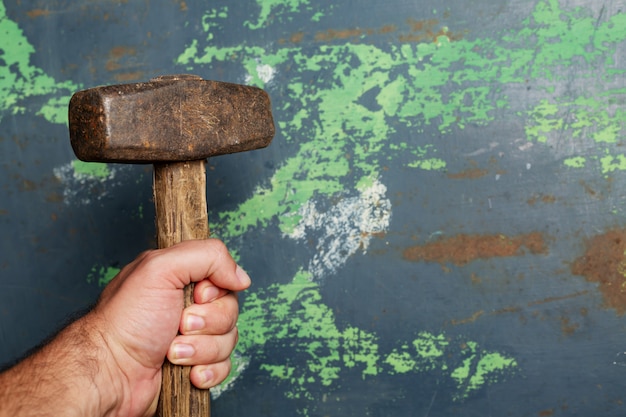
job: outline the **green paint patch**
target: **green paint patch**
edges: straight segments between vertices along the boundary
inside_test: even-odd
[[[480,349],[475,342],[451,341],[443,334],[420,332],[415,340],[401,343],[390,352],[382,352],[377,334],[350,326],[340,328],[331,309],[323,303],[318,284],[311,281],[307,273],[299,272],[290,284],[274,285],[247,295],[240,316],[238,326],[241,338],[237,347],[239,356],[255,356],[263,362],[260,368],[273,378],[286,382],[286,397],[291,398],[302,398],[314,401],[319,400],[314,394],[316,385],[331,388],[340,383],[343,372],[357,370],[364,379],[384,375],[437,373],[438,378],[447,378],[458,387],[453,396],[455,400],[465,399],[474,392],[488,384],[514,374],[517,366],[515,360],[503,354]],[[262,353],[267,345],[283,348],[289,347],[290,356],[268,357]],[[459,355],[463,356],[464,366],[455,368],[451,365]]]
[[[252,22],[248,20],[244,22],[244,26],[252,30],[260,29],[274,23],[287,22],[292,20],[296,15],[300,21],[309,15],[309,21],[318,22],[326,15],[328,7],[315,2],[312,3],[310,0],[257,0],[257,4],[259,8],[259,12],[256,22]]]
[[[94,266],[87,276],[87,283],[95,283],[102,287],[106,286],[111,280],[117,276],[121,269],[112,267]]]
[[[626,111],[609,103],[622,95],[626,100],[626,94],[617,93],[591,98],[580,96],[570,101],[550,102],[544,99],[541,103],[527,113],[526,135],[529,139],[545,143],[549,137],[557,139],[565,137],[574,140],[581,140],[587,138],[599,144],[618,145],[624,134],[624,122],[626,115]]]
[[[626,170],[626,155],[622,154],[616,155],[607,155],[601,158],[600,157],[600,162],[602,169],[602,174],[607,174],[613,171],[619,170],[620,171]]]
[[[528,139],[542,143],[569,140],[574,144],[578,142],[592,141],[601,146],[598,150],[609,154],[600,159],[599,169],[603,174],[626,168],[621,162],[620,148],[624,135],[624,129],[626,93],[623,88],[612,89],[613,81],[623,78],[624,68],[617,67],[623,63],[614,60],[615,48],[626,40],[625,16],[621,12],[601,21],[588,10],[583,8],[564,10],[556,0],[539,1],[522,31],[507,38],[516,49],[516,54],[520,53],[519,42],[529,42],[532,52],[518,62],[528,66],[525,72],[515,70],[515,74],[527,74],[531,80],[550,81],[552,86],[544,88],[550,94],[556,85],[569,85],[573,76],[583,84],[550,100],[544,99],[526,112],[526,132]],[[568,167],[585,167],[583,161],[588,155],[573,155],[565,161]],[[588,152],[589,146],[580,146],[583,151]]]
[[[473,87],[461,95],[443,103],[434,88],[444,86],[449,80],[449,74],[419,65],[425,54],[437,54],[440,48],[432,45],[403,48],[407,54],[404,58],[395,51],[385,51],[371,45],[324,45],[310,52],[297,48],[286,48],[273,52],[257,47],[238,46],[230,48],[200,47],[200,42],[195,40],[179,57],[178,62],[185,65],[209,65],[236,56],[248,74],[250,82],[259,86],[264,86],[257,73],[258,66],[277,68],[290,63],[298,63],[299,71],[290,76],[291,83],[285,87],[284,112],[293,116],[289,119],[277,120],[281,133],[287,142],[297,144],[296,155],[284,161],[268,185],[261,188],[235,211],[221,213],[219,223],[228,229],[219,233],[223,236],[237,237],[254,227],[266,227],[270,221],[279,221],[279,226],[284,233],[290,233],[299,221],[297,213],[304,204],[316,195],[329,197],[344,190],[348,185],[347,175],[363,178],[378,176],[383,161],[396,156],[393,139],[396,132],[393,121],[407,126],[446,120],[440,129],[445,130],[463,113],[468,115],[468,121],[476,123],[492,110],[493,106],[485,101],[486,89]],[[446,161],[428,155],[422,150],[424,146],[417,139],[405,145],[416,157],[406,166],[419,169],[438,170],[445,168]],[[361,102],[366,92],[379,88],[375,108]],[[332,69],[329,76],[319,80],[319,84],[313,87],[306,80],[318,74],[321,68]],[[391,75],[392,68],[404,68],[407,74]],[[423,94],[426,88],[433,90],[431,94]],[[435,109],[445,110],[445,115]]]
[[[78,160],[73,160],[72,163],[72,167],[74,171],[74,177],[88,177],[102,179],[107,179],[112,174],[107,164],[103,163],[99,163],[85,162]]]
[[[425,170],[440,170],[444,169],[447,165],[445,161],[437,158],[429,158],[431,159],[418,160],[408,164],[409,167],[414,168],[419,168]]]
[[[481,351],[475,342],[468,342],[462,351],[465,356],[460,365],[451,372],[452,379],[456,382],[457,388],[456,399],[466,398],[475,391],[483,387],[488,383],[497,383],[507,373],[504,371],[517,367],[516,361],[497,352],[492,353]]]
[[[572,157],[574,158],[569,158],[564,161],[564,165],[571,168],[582,168],[584,167],[586,162],[586,158],[582,157]]]
[[[27,110],[24,101],[28,98],[36,97],[46,100],[41,106],[37,114],[43,117],[51,123],[67,123],[67,104],[72,93],[79,89],[79,85],[69,82],[59,82],[48,75],[40,68],[31,65],[31,56],[36,52],[17,24],[8,18],[4,2],[0,0],[0,38],[2,42],[0,46],[0,120],[2,120],[2,114],[7,112],[14,115],[23,113]]]
[[[413,152],[417,158],[405,163],[410,169],[445,170],[446,160],[418,151],[429,145],[435,153],[437,145],[430,137],[413,137],[402,150],[395,147],[399,128],[420,132],[430,126],[445,134],[473,125],[485,125],[492,122],[498,113],[514,107],[505,94],[506,89],[527,85],[530,80],[546,80],[553,83],[544,88],[553,92],[556,84],[567,82],[569,67],[577,67],[576,77],[588,78],[594,89],[581,95],[555,99],[542,99],[518,115],[524,117],[526,137],[543,145],[555,138],[587,139],[606,146],[611,155],[616,151],[623,133],[624,110],[613,103],[626,101],[623,90],[617,89],[605,95],[602,85],[594,84],[598,69],[611,57],[613,45],[626,39],[626,29],[618,25],[624,18],[617,14],[601,23],[583,9],[566,10],[556,1],[539,1],[521,30],[504,33],[499,39],[450,40],[445,31],[435,42],[379,46],[363,44],[321,45],[306,48],[286,47],[273,50],[256,46],[215,47],[210,41],[212,24],[207,23],[207,40],[194,40],[178,58],[179,63],[191,68],[225,62],[239,62],[250,83],[264,88],[268,79],[259,75],[259,68],[271,68],[288,81],[281,92],[279,128],[283,139],[294,146],[293,156],[284,161],[268,184],[236,210],[222,213],[219,224],[226,224],[223,236],[240,236],[255,227],[264,227],[277,220],[282,231],[288,234],[299,220],[297,213],[302,204],[315,195],[329,198],[345,188],[348,174],[357,179],[378,174],[385,160],[397,161],[404,152]],[[309,2],[295,1],[264,2],[259,21],[264,22],[278,7],[294,13]],[[377,91],[373,104],[363,101],[369,91]],[[203,21],[225,19],[210,11]],[[605,164],[604,169],[621,169],[621,164]]]
[[[385,363],[391,367],[390,373],[397,374],[403,374],[411,372],[429,372],[438,369],[445,374],[448,368],[443,356],[451,344],[443,334],[436,335],[428,332],[420,332],[417,339],[413,340],[411,344],[404,344],[400,347],[395,349],[385,357]]]
[[[496,38],[451,40],[443,30],[435,42],[371,45],[363,43],[296,46],[256,46],[243,43],[230,47],[215,47],[212,30],[232,18],[209,12],[205,17],[206,39],[194,39],[176,61],[190,71],[223,63],[238,64],[249,83],[274,89],[270,73],[280,74],[282,86],[274,105],[279,107],[277,126],[290,156],[279,164],[273,176],[234,210],[219,213],[218,234],[229,244],[257,228],[275,224],[288,235],[300,221],[299,210],[311,200],[340,198],[346,189],[362,187],[379,177],[385,163],[402,161],[408,169],[444,170],[448,163],[436,153],[449,134],[474,126],[486,126],[502,115],[521,118],[526,138],[546,148],[556,141],[571,141],[571,153],[561,157],[568,168],[580,168],[596,162],[601,173],[626,169],[626,158],[619,149],[624,133],[624,89],[608,90],[606,86],[617,83],[626,71],[614,58],[616,46],[626,40],[626,16],[619,14],[600,20],[585,8],[565,9],[555,0],[539,0],[519,28],[501,34]],[[456,387],[454,400],[463,400],[490,383],[497,383],[514,374],[519,364],[507,354],[489,351],[472,341],[448,339],[445,335],[420,332],[414,341],[403,341],[389,352],[382,352],[377,334],[353,327],[338,328],[332,310],[323,304],[317,287],[303,271],[289,284],[272,286],[247,295],[240,319],[239,357],[261,358],[262,368],[271,377],[286,383],[288,397],[314,399],[313,386],[334,387],[344,372],[357,370],[363,378],[386,375],[438,373]],[[259,2],[259,19],[251,19],[243,25],[253,30],[285,20],[311,5],[305,0]],[[529,86],[550,94],[550,98],[530,99],[522,107],[508,98],[507,91],[519,91]],[[289,349],[293,356],[277,358],[263,356],[268,344]],[[587,155],[590,143],[600,145],[596,155]],[[572,79],[583,80],[570,90]],[[555,94],[567,89],[571,94]]]

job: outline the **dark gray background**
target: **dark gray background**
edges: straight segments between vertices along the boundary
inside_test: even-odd
[[[379,335],[381,347],[390,349],[400,340],[409,340],[420,331],[445,332],[450,338],[467,337],[489,350],[506,352],[518,360],[520,374],[487,386],[460,403],[451,401],[449,382],[435,373],[362,379],[360,372],[345,370],[341,382],[330,388],[333,401],[318,401],[328,390],[321,386],[314,389],[316,401],[286,399],[284,382],[276,382],[258,368],[265,358],[293,355],[289,345],[269,342],[260,358],[255,358],[236,385],[213,403],[213,415],[282,416],[303,414],[314,416],[470,416],[623,415],[626,367],[613,364],[626,348],[623,316],[606,306],[596,284],[571,274],[570,265],[584,253],[586,239],[624,226],[623,205],[624,174],[617,170],[605,176],[595,168],[570,170],[545,146],[536,146],[522,156],[516,150],[524,133],[524,116],[510,108],[487,125],[470,125],[442,136],[434,124],[420,130],[427,137],[443,136],[438,156],[447,161],[447,171],[414,170],[393,159],[381,174],[393,207],[393,220],[383,237],[374,238],[366,255],[353,255],[333,278],[320,285],[324,303],[332,309],[340,325],[369,329]],[[45,339],[73,315],[92,305],[102,288],[86,279],[95,265],[121,267],[154,243],[150,167],[119,167],[105,194],[97,182],[77,187],[69,205],[65,185],[54,174],[54,169],[73,160],[66,125],[50,123],[34,113],[48,97],[30,97],[22,103],[28,110],[20,114],[3,113],[0,123],[0,364],[8,364]],[[17,22],[35,51],[30,62],[58,80],[70,80],[85,87],[128,81],[144,81],[155,75],[185,71],[173,61],[191,40],[201,37],[201,18],[207,2],[94,1],[90,2],[50,1],[17,2],[5,0],[8,18]],[[332,29],[380,27],[386,24],[406,25],[407,17],[429,19],[434,9],[441,10],[437,18],[469,39],[522,28],[535,2],[485,1],[416,2],[395,1],[321,2],[311,7],[334,8],[322,21],[313,24],[306,9],[291,19],[279,20],[254,33],[237,26],[224,25],[215,44],[255,43],[269,45],[304,29],[313,49],[312,34]],[[518,235],[537,231],[547,236],[548,254],[523,256],[478,260],[462,266],[410,262],[402,258],[404,249],[425,241],[436,230],[450,236],[460,233]],[[272,175],[275,169],[296,150],[279,130],[270,148],[250,154],[225,156],[209,162],[210,209],[213,215],[236,206]],[[288,281],[311,256],[312,246],[284,239],[274,223],[237,247],[257,289]],[[197,67],[204,77],[241,83],[241,72],[236,62]],[[506,93],[519,108],[559,95],[539,90],[512,89]],[[562,4],[572,10],[577,5],[603,20],[622,6],[605,7],[591,0]],[[254,1],[231,3],[228,22],[244,22],[258,7]],[[284,120],[281,85],[290,74],[284,73],[267,88],[274,101],[275,118]],[[393,34],[378,34],[365,39],[334,39],[330,43],[361,42],[383,45],[398,42]],[[489,169],[489,176],[453,180],[446,174],[463,172],[474,167]],[[110,55],[117,45],[133,50],[118,59]],[[495,139],[501,144],[497,149],[470,157],[477,149],[488,148]],[[555,203],[527,203],[535,196],[551,196]],[[397,138],[417,134],[408,127],[398,126]],[[479,319],[454,326],[481,309],[486,313]],[[573,78],[567,88],[582,89],[586,81]],[[494,313],[507,306],[520,307],[509,314]],[[480,285],[471,282],[472,273],[484,279]],[[34,16],[33,10],[50,10],[48,15]],[[506,172],[495,182],[496,171]],[[576,67],[562,70],[576,74]]]

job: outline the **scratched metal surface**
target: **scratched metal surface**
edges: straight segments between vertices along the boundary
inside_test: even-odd
[[[240,341],[230,382],[214,391],[213,415],[282,416],[526,416],[623,415],[626,372],[624,169],[626,1],[496,1],[339,1],[279,0],[213,1],[125,2],[0,1],[0,363],[8,364],[41,342],[71,316],[93,304],[105,283],[140,251],[154,245],[149,166],[84,165],[76,162],[68,143],[66,107],[71,92],[96,85],[147,80],[159,74],[189,72],[211,79],[259,85],[271,94],[277,126],[277,136],[268,150],[211,159],[208,172],[211,228],[225,240],[254,279],[254,286],[241,297]]]

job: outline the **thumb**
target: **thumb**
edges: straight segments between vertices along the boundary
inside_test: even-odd
[[[217,239],[206,239],[185,241],[166,249],[158,250],[151,253],[153,255],[150,264],[157,276],[163,276],[177,288],[181,289],[193,282],[198,282],[208,279],[216,286],[226,290],[237,291],[243,290],[249,287],[251,281],[246,272],[236,264],[223,242]]]

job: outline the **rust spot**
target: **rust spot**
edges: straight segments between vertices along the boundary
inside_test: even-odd
[[[343,40],[351,38],[357,38],[361,36],[365,33],[362,29],[354,28],[355,29],[350,29],[336,30],[330,29],[324,32],[318,32],[315,36],[315,41],[322,42],[326,42],[339,39]]]
[[[438,27],[440,22],[436,19],[430,19],[422,20],[408,19],[407,22],[411,30],[411,34],[404,34],[399,36],[399,42],[436,42],[438,38],[444,36],[452,41],[462,39],[462,35],[451,32],[442,26]]]
[[[392,33],[396,31],[397,31],[397,27],[394,25],[392,24],[381,27],[378,31],[379,34],[385,34]]]
[[[447,173],[448,178],[453,179],[477,179],[485,176],[488,174],[488,170],[484,169],[476,168],[471,168],[464,171],[457,173]]]
[[[132,56],[136,55],[136,48],[132,47],[117,46],[112,48],[109,52],[109,58],[106,63],[105,67],[107,71],[115,71],[121,69],[122,65],[121,61],[128,56]]]
[[[579,183],[583,188],[587,194],[593,197],[595,197],[597,196],[597,192],[583,180],[580,180]]]
[[[296,43],[301,43],[304,38],[304,32],[299,32],[295,33],[290,37],[290,41],[293,43],[298,44]]]
[[[537,232],[511,237],[503,235],[471,235],[461,234],[453,237],[440,239],[434,242],[407,248],[404,252],[404,258],[411,261],[438,262],[442,264],[451,263],[461,266],[478,259],[486,259],[496,257],[507,257],[523,255],[528,251],[533,254],[547,254],[548,250],[543,235]]]
[[[450,325],[456,325],[470,323],[483,316],[493,316],[505,314],[517,313],[523,311],[523,306],[519,305],[514,305],[505,307],[485,313],[481,310],[473,314],[471,317],[462,319],[454,319],[450,321]],[[552,297],[541,300],[528,302],[525,307],[531,307],[545,303],[558,301],[577,297],[588,293],[588,291],[581,291],[579,292],[558,297]],[[561,318],[562,328],[565,334],[566,329],[571,327],[572,332],[576,330],[579,326],[577,324],[571,325],[568,319]],[[534,312],[533,315],[536,319],[539,317],[540,312]],[[587,314],[585,309],[581,309],[581,315],[584,316]],[[563,320],[567,320],[565,323]]]
[[[54,203],[59,203],[64,201],[64,198],[62,194],[56,193],[55,192],[48,194],[45,198],[47,202]]]
[[[530,302],[527,304],[529,307],[548,303],[565,300],[568,299],[575,298],[588,293],[588,291],[587,290],[583,290],[578,292],[562,296],[552,297],[550,297],[543,299]]]
[[[450,324],[455,326],[457,325],[471,323],[475,322],[475,321],[485,313],[484,310],[480,310],[476,312],[473,315],[468,318],[463,319],[459,320],[451,320]]]
[[[125,73],[116,74],[114,77],[117,81],[122,82],[126,82],[131,81],[140,80],[144,78],[144,73],[140,71]]]
[[[411,18],[407,19],[407,23],[410,27],[413,32],[432,32],[433,30],[439,23],[438,19],[433,19],[417,20]]]
[[[546,417],[553,416],[554,414],[554,409],[547,409],[539,412],[538,415],[541,417]]]
[[[437,42],[438,38],[445,37],[452,41],[460,40],[464,36],[458,33],[451,32],[436,19],[417,20],[415,19],[407,19],[406,23],[408,27],[404,27],[404,32],[398,36],[399,42]],[[368,36],[381,35],[387,35],[398,32],[400,29],[394,24],[389,24],[376,28],[359,28],[331,29],[324,31],[317,32],[313,37],[315,42],[329,42],[335,40],[358,39]],[[305,32],[297,32],[286,38],[279,39],[279,44],[294,43],[300,43],[308,37]]]
[[[615,310],[621,316],[626,310],[626,229],[611,229],[605,233],[594,237],[586,241],[586,250],[584,254],[573,262],[571,269],[573,274],[584,276],[588,282],[599,283],[598,287],[603,296],[606,306]]]
[[[20,191],[33,191],[37,189],[37,184],[34,182],[30,180],[26,179],[22,179],[21,184],[20,182],[19,187]]]
[[[33,10],[26,12],[27,16],[32,19],[42,17],[46,17],[50,15],[52,13],[48,10],[42,9],[33,9]]]
[[[556,201],[556,197],[555,197],[551,195],[535,195],[526,201],[529,205],[533,206],[539,201],[540,201],[545,204],[554,204]]]
[[[110,51],[109,56],[114,59],[119,59],[126,55],[135,55],[136,53],[136,49],[132,47],[116,46],[117,47],[113,47]]]
[[[563,316],[560,318],[561,326],[561,330],[565,335],[569,336],[573,334],[579,327],[580,326],[576,323],[572,323],[568,317]]]
[[[494,311],[493,314],[496,315],[504,314],[515,313],[521,311],[521,307],[517,306],[508,306],[510,307],[505,307]]]

